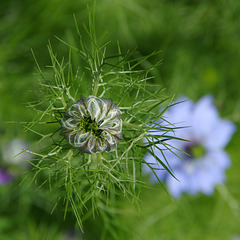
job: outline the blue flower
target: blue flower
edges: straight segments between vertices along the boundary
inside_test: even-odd
[[[213,103],[213,98],[209,94],[200,99],[197,103],[195,103],[188,99],[181,103],[175,105],[169,108],[164,115],[167,122],[173,123],[174,127],[177,127],[172,134],[176,137],[185,139],[190,141],[182,141],[174,139],[169,140],[168,143],[171,147],[171,151],[165,148],[164,154],[174,174],[179,181],[174,178],[166,171],[160,169],[159,165],[153,157],[149,155],[145,156],[145,161],[149,163],[153,168],[158,169],[156,172],[161,181],[165,181],[169,192],[172,196],[176,198],[180,197],[183,192],[193,195],[200,192],[207,195],[211,195],[214,191],[215,186],[224,182],[225,180],[225,170],[232,164],[229,156],[224,150],[225,146],[227,145],[236,129],[235,125],[230,120],[221,119],[216,108]],[[154,150],[155,155],[164,161],[164,159],[160,151],[156,147]],[[152,173],[151,177],[153,181],[157,181],[156,177]],[[185,162],[181,161],[175,154],[182,158]],[[146,172],[151,170],[145,166]]]

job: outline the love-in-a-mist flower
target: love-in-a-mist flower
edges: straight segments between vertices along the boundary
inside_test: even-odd
[[[67,140],[71,145],[77,148],[83,153],[90,153],[90,154],[102,152],[110,152],[116,150],[120,141],[122,137],[122,127],[121,112],[111,99],[106,99],[98,97],[92,96],[87,97],[83,97],[69,108],[65,114],[62,120],[62,134]]]
[[[0,185],[3,185],[8,183],[13,180],[13,176],[5,169],[4,168],[0,168]]]
[[[172,151],[165,149],[164,154],[176,177],[179,181],[174,178],[167,172],[163,170],[156,170],[157,175],[161,180],[165,181],[168,189],[172,196],[176,198],[181,196],[183,192],[194,195],[200,192],[207,195],[212,194],[216,185],[225,182],[225,170],[230,166],[231,162],[229,155],[224,151],[224,147],[227,145],[236,129],[235,125],[231,121],[222,119],[220,118],[217,110],[213,103],[213,98],[209,94],[200,99],[197,103],[194,103],[190,100],[185,98],[186,101],[169,108],[164,115],[165,119],[176,127],[173,134],[167,132],[167,135],[171,135],[180,138],[189,140],[189,142],[172,139],[168,141],[168,143]],[[144,159],[153,167],[159,169],[159,165],[153,157],[148,154]],[[154,153],[162,160],[165,161],[160,150],[156,148]],[[181,161],[175,154],[182,158],[185,162]],[[156,181],[156,177],[152,175],[152,180]],[[150,169],[145,167],[148,171]]]
[[[18,138],[14,138],[13,140],[2,146],[2,157],[4,161],[7,165],[16,165],[23,169],[25,169],[28,165],[27,159],[28,160],[30,160],[32,156],[29,152],[25,151],[23,151],[29,147],[29,144],[25,141],[22,139]]]

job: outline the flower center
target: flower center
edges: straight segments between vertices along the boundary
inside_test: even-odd
[[[205,151],[204,147],[200,144],[195,144],[188,146],[185,151],[187,152],[185,153],[188,153],[192,159],[195,159],[200,158],[205,155],[206,152]]]
[[[84,117],[84,120],[82,121],[81,122],[80,128],[84,130],[84,132],[88,132],[92,131],[92,132],[96,137],[100,137],[103,130],[102,130],[98,128],[98,125],[94,120],[93,121],[89,115],[88,117]]]
[[[205,154],[205,150],[203,146],[199,144],[195,144],[197,145],[193,145],[191,149],[192,157],[195,158],[200,158]]]

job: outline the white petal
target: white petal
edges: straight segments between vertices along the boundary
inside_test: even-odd
[[[96,137],[91,136],[89,139],[88,144],[88,149],[90,153],[96,153]]]
[[[100,114],[100,107],[98,103],[97,99],[93,98],[89,98],[88,100],[87,98],[87,109],[89,113],[92,120],[94,120],[96,116]]]
[[[98,138],[97,145],[97,149],[100,153],[101,152],[105,151],[107,147],[106,142],[105,140],[99,139]]]
[[[115,137],[114,139],[113,135],[106,131],[105,131],[101,134],[105,137],[102,137],[111,145],[115,144]]]
[[[70,118],[68,119],[67,119],[63,121],[62,122],[63,127],[67,128],[68,129],[75,129],[77,125],[77,120],[74,118]]]
[[[79,110],[79,107],[77,103],[74,104],[68,109],[67,114],[74,117],[81,118],[82,118],[82,114]]]
[[[96,119],[97,122],[102,121],[105,119],[108,112],[111,108],[112,104],[113,104],[111,99],[103,99],[99,98],[101,102],[101,113],[98,118],[99,119]]]
[[[88,115],[86,107],[84,103],[84,99],[83,99],[79,101],[78,101],[76,105],[76,107],[79,112],[81,116],[81,118],[83,118],[87,116]]]
[[[99,128],[103,130],[105,130],[114,135],[117,134],[121,133],[122,129],[122,120],[120,119],[115,119],[112,121],[107,123],[101,124]]]
[[[75,135],[74,139],[74,143],[72,144],[76,147],[80,147],[86,143],[90,137],[91,134],[89,132],[85,133],[79,132]]]

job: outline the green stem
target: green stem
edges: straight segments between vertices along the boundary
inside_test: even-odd
[[[101,153],[98,153],[94,154],[88,154],[91,155],[92,159],[92,167],[96,168],[100,168],[98,167],[103,165]]]
[[[96,96],[97,96],[97,94],[99,86],[99,78],[95,78],[97,79],[94,79],[94,84],[93,95]]]
[[[140,125],[136,124],[133,124],[126,121],[123,121],[123,126],[135,129],[139,130],[143,130],[143,128],[141,124]]]
[[[98,165],[103,165],[102,158],[102,157],[101,153],[97,153],[95,154],[96,156],[96,161]]]

